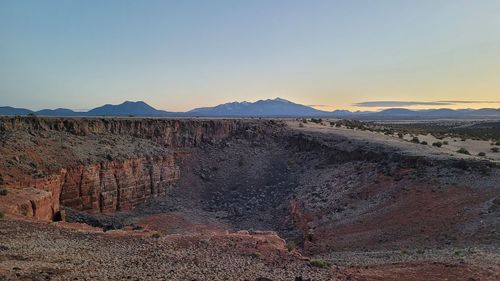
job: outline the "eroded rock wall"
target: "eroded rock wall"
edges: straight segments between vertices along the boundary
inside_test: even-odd
[[[223,139],[229,136],[230,134],[248,123],[243,120],[202,120],[180,119],[167,120],[165,119],[142,119],[138,118],[130,119],[121,118],[117,119],[101,118],[49,118],[27,117],[6,117],[0,119],[0,131],[10,131],[21,130],[29,132],[44,131],[57,131],[70,133],[75,135],[84,136],[91,134],[95,134],[104,135],[108,134],[121,135],[126,135],[150,140],[168,147],[178,147],[195,146],[204,141],[215,141]]]
[[[94,213],[127,210],[149,198],[164,195],[168,187],[172,186],[180,177],[179,162],[190,155],[190,148],[200,145],[205,142],[219,142],[244,129],[250,123],[242,120],[191,120],[131,119],[56,118],[13,117],[0,119],[0,159],[2,163],[0,170],[0,188],[7,189],[8,194],[0,197],[0,211],[45,220],[53,219],[60,209],[61,205]],[[108,147],[110,152],[106,155],[98,152],[102,146]]]
[[[161,159],[130,159],[123,161],[112,161],[95,164],[87,166],[81,166],[67,169],[63,171],[61,175],[62,181],[60,201],[62,205],[81,210],[88,210],[92,212],[111,212],[119,210],[127,210],[149,198],[165,194],[167,187],[171,186],[179,177],[179,169],[173,157],[165,157]]]

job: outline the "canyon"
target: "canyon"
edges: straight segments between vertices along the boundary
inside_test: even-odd
[[[70,277],[86,279],[121,279],[129,275],[138,279],[196,280],[256,280],[261,277],[276,280],[353,280],[397,280],[406,275],[408,280],[456,278],[462,280],[495,280],[498,276],[498,217],[500,210],[500,170],[496,162],[474,157],[462,157],[398,139],[387,141],[375,132],[359,132],[353,129],[291,119],[205,119],[1,117],[0,122],[0,188],[6,192],[0,199],[0,210],[4,215],[2,237],[9,255],[0,253],[0,276],[13,277],[17,273],[5,265],[22,264],[20,276],[32,277],[50,267],[51,278],[64,280]],[[66,247],[53,257],[64,256],[71,262],[76,258],[63,252],[78,249],[78,237],[82,237],[86,247],[107,249],[95,253],[85,252],[91,262],[82,267],[38,260],[37,256],[46,252],[43,245],[50,236],[58,237]],[[126,262],[141,263],[149,259],[151,277],[137,267],[125,267]],[[207,261],[215,256],[228,263],[226,267]],[[16,229],[16,224],[33,230],[33,235]],[[103,260],[113,264],[113,270],[104,271]],[[111,252],[120,256],[124,261],[112,261]],[[27,257],[29,264],[11,257]],[[92,276],[93,267],[103,276]],[[129,249],[118,246],[124,242],[129,243]],[[138,261],[126,255],[134,252]],[[172,255],[168,262],[161,257]]]
[[[50,221],[59,214],[61,204],[70,207],[95,213],[112,212],[129,209],[151,197],[162,195],[179,177],[178,161],[187,155],[186,149],[205,141],[215,142],[226,138],[244,126],[244,122],[233,122],[215,121],[197,122],[178,120],[161,121],[152,119],[146,120],[71,119],[67,120],[60,119],[18,118],[3,118],[1,125],[3,147],[2,151],[3,165],[0,173],[2,186],[6,188],[17,198],[11,201],[17,205],[11,206],[6,202],[1,205],[7,213],[15,213]]]

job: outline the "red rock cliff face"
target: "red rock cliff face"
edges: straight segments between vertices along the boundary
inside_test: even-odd
[[[0,187],[9,189],[8,196],[0,196],[0,211],[46,220],[51,220],[60,209],[60,205],[95,213],[127,210],[149,198],[165,194],[168,187],[172,186],[180,176],[178,164],[185,157],[189,157],[189,149],[204,142],[218,142],[245,128],[248,123],[240,120],[179,120],[145,119],[31,118],[0,118],[0,132],[3,137],[3,145],[0,149],[2,165],[0,169],[0,175],[11,176],[9,180],[0,180]],[[133,148],[116,148],[128,156],[117,159],[103,157],[92,151],[98,151],[100,141],[107,143],[122,137],[126,137],[125,141],[139,139],[144,140]],[[68,146],[71,136],[77,137],[81,146],[92,146],[87,154],[91,163],[82,164],[73,158],[83,157],[78,147],[70,147],[63,151],[53,147],[59,145]],[[36,167],[58,167],[57,169],[41,168],[43,176],[29,174],[29,169],[21,167],[19,157]],[[42,151],[37,154],[29,152],[42,146]],[[97,140],[90,144],[90,139]]]
[[[179,177],[179,169],[173,157],[167,157],[160,159],[130,159],[123,161],[113,161],[90,165],[71,168],[64,170],[61,175],[62,181],[60,200],[62,205],[81,210],[88,210],[92,212],[112,212],[118,210],[127,210],[149,198],[165,194],[167,188],[173,184]]]

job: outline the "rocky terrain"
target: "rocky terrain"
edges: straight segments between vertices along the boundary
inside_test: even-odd
[[[112,280],[121,279],[144,280],[402,280],[497,280],[499,276],[499,258],[500,170],[496,161],[442,152],[434,148],[375,133],[288,120],[218,119],[210,120],[117,118],[0,118],[0,188],[4,194],[0,198],[0,210],[5,217],[0,223],[0,279],[25,280]]]
[[[0,125],[2,147],[1,156],[3,164],[0,168],[0,184],[10,190],[13,206],[2,204],[3,208],[11,208],[6,212],[12,212],[47,220],[52,219],[60,209],[60,204],[82,210],[101,213],[127,209],[148,198],[163,194],[168,186],[178,178],[178,160],[185,153],[184,149],[195,146],[202,141],[215,141],[225,138],[240,127],[242,122],[171,120],[139,119],[125,120],[94,119],[22,118],[2,118]]]

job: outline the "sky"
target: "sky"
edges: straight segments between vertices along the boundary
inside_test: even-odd
[[[118,104],[126,100],[142,100],[159,109],[181,111],[233,101],[250,101],[279,97],[321,109],[378,110],[385,107],[432,108],[459,108],[500,107],[500,0],[431,0],[408,1],[356,0],[351,1],[317,0],[299,1],[255,0],[249,1],[219,0],[201,1],[181,0],[177,1],[75,0],[70,1],[36,0],[0,0],[0,106],[11,106],[35,109],[64,107],[79,110],[88,109],[108,103]]]

